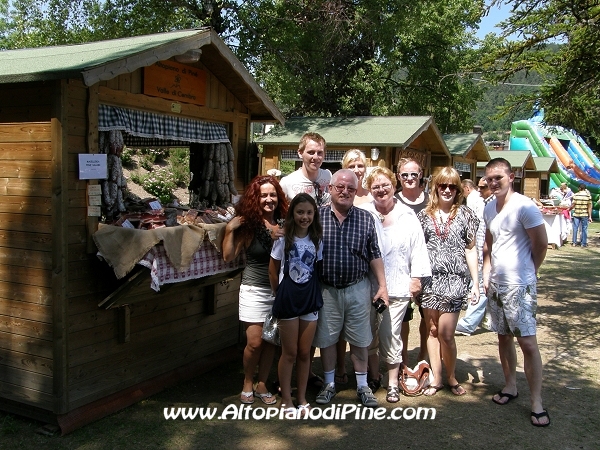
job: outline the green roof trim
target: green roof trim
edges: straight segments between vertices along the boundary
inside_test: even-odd
[[[181,39],[192,37],[209,30],[187,30],[102,41],[80,44],[0,51],[0,83],[24,82],[64,78],[76,75],[80,76],[83,71],[106,64],[115,60],[128,58],[174,42]],[[182,49],[181,53],[188,51]],[[160,60],[156,58],[153,62]]]
[[[536,171],[541,172],[548,172],[557,173],[559,172],[555,157],[534,157],[533,159],[536,169]]]
[[[525,150],[523,151],[488,151],[490,158],[490,160],[496,158],[503,158],[507,160],[511,165],[514,169],[516,167],[523,168],[530,158],[532,158],[531,153]],[[488,163],[484,163],[483,168],[486,164]]]
[[[431,125],[435,125],[431,116],[357,116],[352,117],[318,118],[313,117],[291,118],[286,120],[285,127],[276,126],[266,134],[254,140],[259,144],[276,145],[292,145],[297,146],[304,132],[317,132],[324,137],[328,145],[352,145],[361,146],[365,145],[382,146],[403,146],[412,140]]]

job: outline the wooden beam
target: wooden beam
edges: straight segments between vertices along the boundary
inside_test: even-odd
[[[87,114],[88,123],[87,126],[87,147],[88,153],[93,154],[99,153],[98,144],[98,115],[99,111],[98,88],[98,84],[96,83],[87,90],[88,95]],[[98,217],[87,217],[87,254],[96,253],[97,249],[94,243],[92,236],[98,229]],[[89,180],[88,185],[97,185],[99,181],[95,180]]]
[[[155,112],[168,115],[174,115],[170,107],[174,102],[170,100],[138,94],[115,90],[99,85],[98,92],[99,103],[120,107],[123,107]],[[181,107],[181,112],[175,116],[192,119],[219,122],[227,124],[233,123],[235,119],[235,112],[227,112],[208,107],[184,103],[180,103]],[[248,114],[237,112],[238,117],[249,118]]]
[[[53,157],[52,168],[52,269],[51,274],[53,321],[53,393],[54,401],[53,412],[59,414],[67,412],[69,408],[68,369],[68,317],[67,284],[67,234],[68,198],[66,190],[67,180],[67,170],[66,155],[67,151],[68,93],[68,85],[66,80],[61,80],[55,83],[55,91],[52,119],[51,118],[52,152]]]

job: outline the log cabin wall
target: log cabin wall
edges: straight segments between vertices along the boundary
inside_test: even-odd
[[[53,211],[53,169],[55,158],[53,151],[51,114],[55,100],[56,82],[0,86],[0,201],[0,402],[13,402],[49,410],[54,409],[53,364],[53,238],[52,233]]]

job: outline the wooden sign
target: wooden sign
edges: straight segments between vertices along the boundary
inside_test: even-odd
[[[418,162],[424,170],[427,166],[427,153],[416,149],[409,148],[403,149],[398,147],[396,155],[396,163],[403,158],[409,158],[414,160]]]
[[[170,61],[160,61],[151,66],[144,68],[144,94],[146,95],[200,105],[204,105],[206,96],[206,73],[204,70],[181,64]]]

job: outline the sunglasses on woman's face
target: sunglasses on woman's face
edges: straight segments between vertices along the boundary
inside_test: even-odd
[[[453,184],[440,183],[439,185],[438,183],[438,188],[443,191],[444,191],[449,188],[450,190],[454,192],[455,191],[458,189],[457,185]]]

